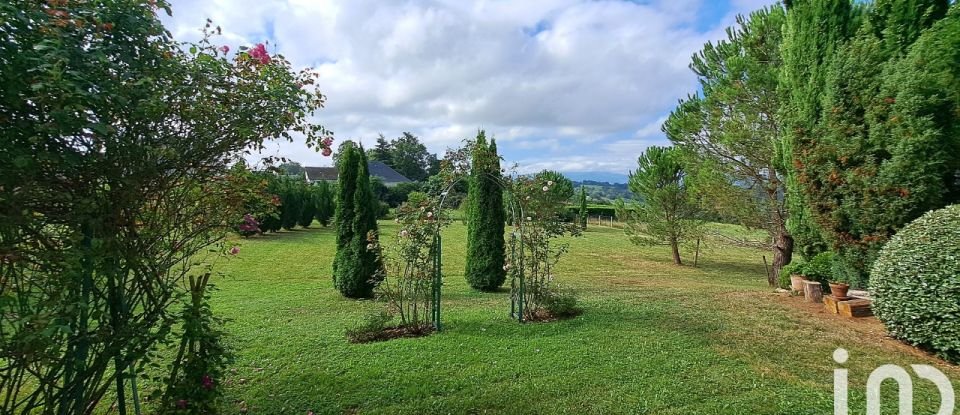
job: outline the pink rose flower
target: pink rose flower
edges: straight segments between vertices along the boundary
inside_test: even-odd
[[[331,148],[327,147],[324,147],[321,152],[323,156],[327,157],[331,156],[332,152]]]
[[[259,43],[251,49],[248,53],[250,57],[258,61],[262,64],[269,64],[271,60],[269,54],[266,50],[264,43]]]
[[[229,46],[225,45],[223,47],[222,45],[219,49],[223,54],[227,54],[230,50]]]
[[[214,386],[214,383],[212,379],[209,375],[204,375],[201,380],[202,384],[202,387],[207,390],[212,390]]]

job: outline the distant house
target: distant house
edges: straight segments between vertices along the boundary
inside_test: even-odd
[[[381,161],[368,161],[368,168],[371,176],[380,178],[385,185],[391,187],[401,183],[407,183],[412,181]],[[336,182],[338,178],[338,170],[334,167],[304,167],[304,175],[308,183],[320,181]]]

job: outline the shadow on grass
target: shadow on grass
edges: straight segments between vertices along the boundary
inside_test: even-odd
[[[242,238],[244,240],[279,241],[302,241],[302,240],[324,234],[333,234],[336,229],[332,226],[322,227],[298,228],[291,230],[283,230],[276,232],[271,232],[258,235],[248,238]]]

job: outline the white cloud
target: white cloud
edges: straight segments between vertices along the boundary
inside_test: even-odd
[[[624,172],[648,144],[664,142],[658,126],[679,98],[696,89],[693,75],[687,67],[690,55],[709,39],[720,38],[734,13],[758,8],[756,0],[733,0],[729,15],[720,18],[704,32],[695,29],[703,0],[661,0],[644,3],[621,1],[556,0],[505,1],[415,0],[402,2],[363,0],[216,0],[203,2],[174,0],[174,18],[164,21],[179,39],[194,39],[207,16],[226,31],[221,43],[250,44],[272,38],[275,48],[297,66],[316,67],[328,104],[315,118],[342,139],[360,139],[371,144],[379,132],[392,138],[407,130],[422,137],[432,151],[440,152],[483,128],[503,142],[499,147],[509,160],[567,171],[594,170]],[[271,151],[313,164],[327,161],[299,143],[271,146]]]

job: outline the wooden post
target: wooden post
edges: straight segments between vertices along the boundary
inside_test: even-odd
[[[803,281],[804,289],[805,301],[813,303],[822,303],[823,294],[822,293],[822,288],[820,283],[816,281]]]
[[[770,279],[770,272],[765,255],[762,255],[763,260],[765,268],[766,277],[769,282]]]
[[[696,250],[695,254],[694,267],[697,267],[698,260],[700,248],[700,243],[701,239],[698,237],[696,245]]]

